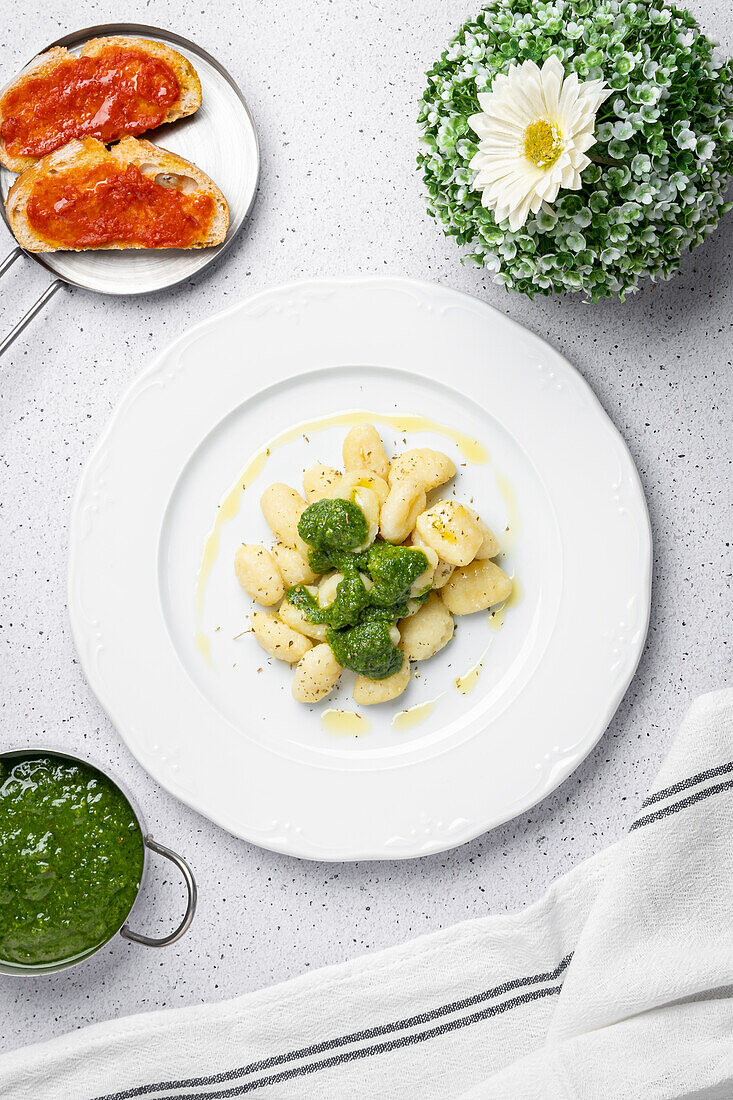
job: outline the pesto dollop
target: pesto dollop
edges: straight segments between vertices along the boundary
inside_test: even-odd
[[[337,587],[334,600],[325,607],[321,607],[306,586],[298,585],[290,588],[287,593],[288,601],[301,610],[312,623],[326,624],[336,629],[355,624],[359,621],[362,613],[369,605],[369,593],[360,574],[356,572],[345,574]]]
[[[326,552],[352,551],[365,544],[368,534],[369,526],[362,510],[353,502],[338,498],[319,500],[308,506],[301,515],[298,526],[300,537],[311,546],[313,552]],[[314,570],[321,573],[325,570]]]
[[[122,925],[136,897],[142,875],[144,848],[140,828],[128,800],[109,779],[90,766],[47,754],[32,754],[0,760],[0,962],[36,967],[82,957],[104,943]]]
[[[369,678],[376,680],[384,679],[394,674],[403,666],[403,654],[394,644],[391,637],[391,626],[384,622],[365,622],[340,631],[328,630],[327,639],[339,664]]]
[[[380,542],[374,544],[369,553],[367,568],[373,584],[370,594],[372,603],[377,606],[389,608],[400,603],[408,597],[413,584],[428,569],[428,560],[422,550]]]
[[[331,603],[322,608],[307,585],[295,585],[288,590],[286,598],[312,622],[328,625],[327,640],[339,664],[376,681],[390,676],[402,667],[403,655],[392,640],[390,628],[409,613],[411,600],[425,601],[430,591],[429,582],[413,597],[413,585],[429,569],[428,557],[417,548],[394,545],[379,539],[364,550],[369,526],[363,512],[354,502],[338,499],[317,501],[304,510],[299,521],[299,534],[311,547],[309,562],[314,572],[321,574],[336,570],[343,575]]]

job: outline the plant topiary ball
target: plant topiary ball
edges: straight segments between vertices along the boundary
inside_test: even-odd
[[[528,295],[580,290],[593,300],[636,292],[643,277],[668,279],[679,269],[682,252],[699,245],[733,204],[724,200],[733,170],[733,62],[714,57],[714,45],[701,31],[692,15],[661,0],[492,0],[475,19],[466,23],[428,74],[419,117],[423,145],[418,158],[427,190],[429,211],[468,252],[464,259],[489,269],[496,282]],[[611,92],[596,114],[595,143],[586,153],[592,162],[582,172],[580,190],[561,190],[553,204],[544,204],[518,231],[511,231],[508,220],[497,222],[474,185],[477,173],[469,166],[480,140],[467,121],[480,110],[478,93],[489,92],[496,76],[529,59],[540,66],[554,53],[569,76],[574,71],[581,80],[604,80]]]

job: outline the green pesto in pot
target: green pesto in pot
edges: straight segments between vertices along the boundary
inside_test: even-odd
[[[123,923],[137,896],[143,869],[144,847],[140,827],[128,800],[113,783],[93,767],[49,754],[32,753],[0,759],[0,961],[18,966],[41,967],[85,956],[108,940]]]

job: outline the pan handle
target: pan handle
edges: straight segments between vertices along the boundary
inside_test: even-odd
[[[152,947],[162,947],[174,943],[183,936],[190,926],[195,913],[197,902],[197,888],[192,872],[183,857],[153,839],[152,835],[145,835],[144,840],[146,847],[170,860],[180,870],[186,886],[187,894],[186,910],[182,921],[174,931],[163,937],[150,937],[134,931],[126,924],[120,929],[120,934],[127,939],[137,943]]]
[[[15,247],[5,258],[0,265],[0,278],[22,254],[22,249],[19,247]]]
[[[56,279],[49,286],[28,311],[0,343],[0,358],[14,341],[63,284],[62,280]],[[22,254],[22,249],[16,246],[0,264],[0,278],[7,272],[12,265]]]

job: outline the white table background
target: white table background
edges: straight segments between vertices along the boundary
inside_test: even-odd
[[[189,857],[200,886],[200,907],[191,932],[177,946],[158,952],[117,941],[84,966],[41,981],[0,978],[0,1051],[120,1015],[227,998],[470,918],[517,909],[537,899],[556,876],[622,835],[630,822],[691,698],[724,683],[730,667],[731,610],[730,577],[731,360],[733,349],[732,217],[685,263],[682,275],[625,303],[552,299],[532,302],[509,294],[458,262],[458,250],[425,214],[421,181],[415,169],[417,104],[426,70],[462,21],[476,12],[479,0],[209,0],[184,7],[169,0],[63,4],[29,0],[21,7],[1,5],[2,83],[48,42],[77,28],[121,19],[156,24],[193,38],[217,57],[240,84],[253,111],[262,145],[262,183],[252,219],[227,259],[197,283],[139,300],[104,299],[81,291],[60,291],[0,363],[0,745],[5,748],[54,742],[87,752],[115,770],[136,794],[153,834]],[[70,638],[65,602],[67,527],[71,498],[85,459],[131,377],[188,325],[255,291],[300,277],[359,274],[409,275],[474,293],[551,341],[585,375],[631,448],[647,493],[655,542],[655,582],[649,641],[638,672],[606,736],[580,769],[533,811],[454,852],[404,863],[342,865],[307,863],[261,851],[224,833],[156,787],[129,754],[83,680]],[[31,261],[18,261],[0,284],[0,333],[8,329],[47,285],[48,275]],[[182,902],[176,875],[158,863],[136,924],[160,935],[178,918]],[[690,0],[692,9],[728,52],[733,48],[733,9],[714,0]],[[0,256],[12,246],[3,226]]]

